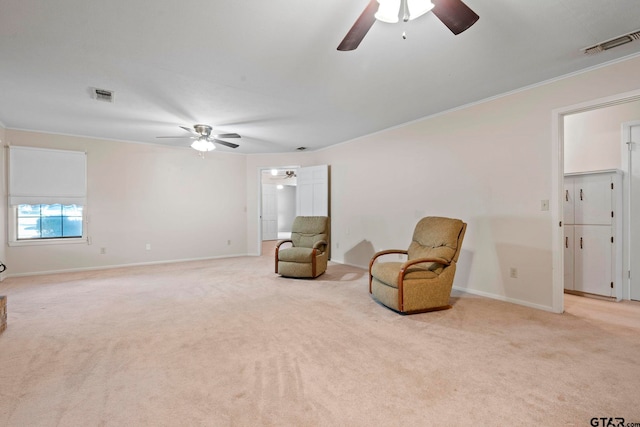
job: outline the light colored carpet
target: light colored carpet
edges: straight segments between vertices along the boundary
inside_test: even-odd
[[[592,417],[625,417],[627,422],[640,422],[638,391],[640,380],[640,310],[637,303],[624,303],[620,321],[616,319],[617,304],[599,301],[597,317],[582,313],[558,315],[466,294],[454,294],[451,310],[402,317],[376,303],[368,295],[366,271],[331,263],[326,274],[315,280],[293,280],[274,275],[271,253],[262,257],[238,258],[9,279],[0,284],[0,293],[8,295],[9,328],[0,336],[0,426],[455,426],[588,426]],[[581,310],[578,297],[570,297],[566,306]]]

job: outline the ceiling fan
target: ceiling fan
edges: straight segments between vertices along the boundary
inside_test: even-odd
[[[392,23],[398,22],[400,14],[404,22],[414,19],[428,12],[432,11],[455,36],[469,28],[479,19],[478,15],[460,0],[370,0],[369,3],[353,25],[338,47],[338,51],[348,51],[356,49],[376,20]]]
[[[192,134],[188,136],[160,136],[156,138],[189,138],[195,140],[191,145],[191,147],[198,151],[205,152],[215,150],[215,144],[218,144],[232,148],[236,148],[240,145],[233,143],[220,140],[220,138],[242,138],[238,133],[211,134],[213,128],[209,125],[197,124],[192,127],[180,126],[179,127]]]

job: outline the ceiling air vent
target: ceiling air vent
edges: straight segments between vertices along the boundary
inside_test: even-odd
[[[96,99],[96,100],[108,102],[113,102],[113,91],[108,90],[104,89],[95,88],[91,88],[92,98]]]
[[[631,42],[635,40],[640,40],[640,29],[631,33],[626,34],[600,43],[596,45],[583,49],[584,54],[593,54],[605,51],[625,44]]]

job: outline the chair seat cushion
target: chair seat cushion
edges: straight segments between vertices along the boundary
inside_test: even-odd
[[[372,267],[371,275],[381,282],[396,288],[398,287],[398,275],[403,263],[401,262],[376,262]],[[413,266],[407,269],[404,279],[405,282],[411,280],[419,280],[430,279],[438,277],[438,272],[423,268]]]
[[[282,249],[278,251],[278,257],[279,261],[289,262],[310,263],[312,262],[313,249],[304,247],[292,247],[288,248]]]

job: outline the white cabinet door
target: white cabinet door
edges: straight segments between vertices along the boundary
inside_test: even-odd
[[[575,206],[575,224],[608,225],[612,223],[612,218],[611,214],[613,209],[612,204],[613,191],[611,187],[612,182],[612,178],[610,174],[595,174],[591,175],[574,176],[575,184],[574,188]]]
[[[262,187],[262,212],[261,210],[262,218],[261,217],[262,224],[262,240],[276,240],[278,236],[277,195],[277,187],[273,184],[263,184]]]
[[[564,224],[575,224],[574,211],[574,204],[575,194],[574,190],[575,184],[575,177],[567,176],[564,180],[564,189],[565,191],[563,207],[563,220]]]
[[[612,258],[614,245],[611,241],[612,235],[612,226],[587,225],[574,225],[575,235],[574,239],[575,245],[575,266],[574,264],[575,284],[574,289],[577,291],[607,296],[613,296],[613,290],[610,285],[613,281],[613,265]]]
[[[571,290],[575,290],[574,277],[574,225],[566,225],[563,227],[564,231],[564,289]]]
[[[328,185],[329,181],[328,172],[328,165],[320,165],[318,166],[298,168],[297,175],[297,207],[296,211],[298,216],[329,216],[329,200]]]

